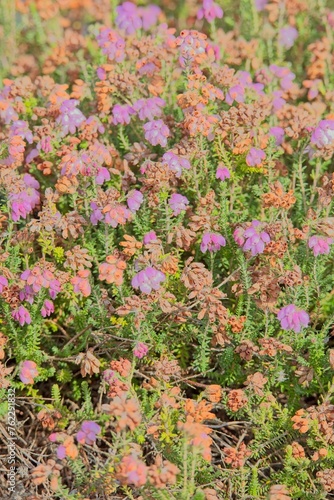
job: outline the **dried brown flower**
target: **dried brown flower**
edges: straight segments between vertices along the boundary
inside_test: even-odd
[[[246,341],[241,342],[237,348],[235,350],[236,353],[240,355],[241,358],[247,361],[249,361],[253,358],[254,354],[258,352],[260,350],[259,349],[253,342],[249,340],[244,340]]]
[[[223,450],[225,455],[225,459],[224,459],[226,463],[231,465],[232,468],[240,468],[244,466],[245,462],[247,459],[251,454],[251,453],[247,448],[245,444],[246,443],[241,443],[239,447],[240,448],[225,447]]]
[[[233,390],[228,394],[228,398],[227,405],[231,411],[236,412],[238,411],[247,405],[248,401],[248,399],[245,393],[242,389],[235,389],[237,390]]]
[[[134,398],[128,398],[127,393],[123,393],[119,396],[117,396],[108,404],[103,404],[102,409],[116,419],[115,426],[116,431],[120,432],[125,429],[128,428],[133,431],[141,422],[142,418],[138,401]]]
[[[92,353],[90,349],[85,353],[80,353],[75,360],[76,364],[81,364],[81,374],[84,378],[88,373],[88,375],[92,375],[95,373],[99,373],[100,362]]]
[[[270,487],[269,496],[269,500],[291,500],[291,496],[289,494],[287,487],[284,485],[274,485]]]

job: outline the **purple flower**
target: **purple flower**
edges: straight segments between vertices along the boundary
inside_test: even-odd
[[[0,295],[3,291],[4,287],[7,287],[8,285],[8,279],[7,281],[6,277],[0,275]]]
[[[143,127],[145,132],[145,138],[151,145],[155,146],[159,144],[164,148],[167,144],[167,138],[170,134],[169,128],[165,124],[161,119],[147,122]]]
[[[26,286],[20,291],[19,296],[20,300],[22,301],[26,301],[31,304],[33,304],[34,300],[34,298],[37,292],[34,291],[32,286],[28,285],[24,285]]]
[[[48,153],[52,151],[51,137],[49,136],[45,136],[38,142],[37,146],[37,150],[40,151],[42,150],[43,152]]]
[[[57,448],[56,455],[57,453],[57,458],[60,460],[64,459],[66,456],[66,449],[64,445],[59,445]]]
[[[31,323],[31,319],[30,315],[28,311],[25,307],[21,305],[18,309],[15,309],[12,313],[12,315],[13,319],[19,322],[21,326],[24,326],[25,324],[29,324]]]
[[[134,356],[140,359],[141,359],[146,355],[148,351],[148,347],[145,343],[139,342],[138,342],[133,352]]]
[[[279,33],[279,37],[278,40],[279,44],[286,48],[286,49],[290,49],[293,45],[295,41],[298,36],[298,32],[297,29],[291,26],[287,26],[287,27],[282,28]]]
[[[255,7],[258,12],[263,11],[265,8],[269,0],[255,0]]]
[[[235,241],[238,245],[238,246],[242,246],[243,245],[245,241],[244,234],[244,229],[241,227],[240,227],[236,229],[235,230],[233,233],[233,237]]]
[[[53,302],[49,300],[45,300],[43,306],[41,310],[41,314],[44,318],[51,315],[54,311],[54,306]]]
[[[10,129],[11,135],[18,135],[24,139],[30,144],[34,143],[33,142],[33,134],[29,128],[29,126],[28,122],[21,120],[17,120],[11,125]]]
[[[187,205],[189,205],[189,200],[184,196],[177,193],[173,193],[169,200],[168,204],[173,211],[173,215],[178,215],[187,208]]]
[[[218,179],[222,181],[225,181],[225,179],[229,179],[230,177],[230,172],[227,167],[218,167],[217,171],[216,172],[216,179]]]
[[[76,130],[86,119],[82,112],[75,107],[79,104],[79,101],[75,99],[69,99],[63,101],[60,107],[60,115],[55,122],[62,126],[62,135],[67,135],[68,133],[75,134]]]
[[[240,103],[244,102],[245,94],[245,89],[243,85],[239,84],[236,85],[230,88],[226,95],[225,102],[226,100],[227,104],[232,105],[234,101]]]
[[[251,251],[252,257],[264,252],[265,244],[270,242],[270,237],[268,233],[264,231],[261,231],[261,223],[257,220],[253,220],[250,227],[248,227],[241,235],[241,232],[234,236],[235,241],[239,244],[237,240],[241,242],[242,247],[244,251]],[[244,240],[245,242],[241,241]]]
[[[95,181],[97,185],[102,185],[105,181],[109,181],[110,179],[110,174],[107,168],[103,167],[98,167],[97,170],[97,174],[95,177]]]
[[[136,30],[142,28],[143,23],[140,15],[140,11],[136,5],[131,2],[127,1],[117,7],[116,10],[117,11],[116,24],[118,28],[123,30],[129,35],[133,34]]]
[[[21,218],[26,218],[29,213],[33,210],[40,200],[40,195],[37,190],[40,186],[37,180],[33,178],[30,174],[25,174],[23,177],[22,187],[22,191],[9,194],[9,199],[11,203],[11,208],[12,212],[11,215],[14,222],[17,222]]]
[[[115,228],[120,224],[125,224],[125,223],[131,216],[131,212],[127,209],[125,205],[117,204],[115,206],[109,205],[103,210],[107,210],[105,212],[105,223],[110,225],[114,228]]]
[[[151,230],[151,231],[145,234],[143,238],[143,243],[146,245],[152,242],[157,240],[157,236],[155,232],[156,231]]]
[[[272,103],[273,105],[274,110],[278,111],[279,110],[286,104],[286,100],[282,98],[283,93],[281,90],[277,90],[272,93],[273,99]]]
[[[193,61],[200,61],[204,54],[205,54],[208,47],[208,43],[206,40],[206,36],[193,30],[183,30],[180,34],[176,39],[176,44],[180,47],[180,51],[179,62],[181,67],[185,67]]]
[[[269,69],[276,77],[280,79],[280,83],[281,89],[285,91],[289,90],[292,86],[293,84],[292,82],[295,77],[295,74],[290,71],[289,68],[284,67],[273,64],[274,65],[270,65]],[[276,91],[275,90],[274,95]]]
[[[162,158],[164,162],[166,162],[169,168],[173,173],[174,171],[177,178],[181,177],[182,172],[182,168],[185,169],[190,169],[190,162],[185,158],[179,156],[175,154],[171,151],[169,151],[164,154]]]
[[[103,371],[103,379],[106,383],[110,385],[112,381],[117,377],[115,377],[115,373],[114,371],[110,369],[107,369]]]
[[[219,19],[223,17],[223,11],[219,5],[217,4],[212,0],[203,0],[203,4],[202,8],[199,9],[197,13],[197,18],[200,20],[204,18],[210,23],[216,19],[216,18],[220,18]]]
[[[165,281],[165,274],[158,270],[152,267],[148,267],[141,271],[134,276],[131,283],[134,288],[139,288],[143,293],[150,294],[152,290],[159,290],[161,282]]]
[[[162,98],[156,97],[145,99],[140,99],[136,101],[133,105],[134,110],[138,113],[140,120],[146,120],[144,119],[152,120],[156,117],[160,117],[162,114],[162,110],[161,108],[165,106],[166,102]]]
[[[106,80],[107,74],[106,75],[106,70],[102,67],[98,67],[96,71],[97,77],[101,80],[103,81]]]
[[[59,292],[61,291],[61,287],[60,282],[56,279],[54,279],[50,281],[49,286],[49,294],[51,298],[52,299],[54,300]]]
[[[147,7],[143,7],[138,9],[140,13],[142,20],[143,30],[147,30],[152,26],[156,24],[161,13],[161,9],[158,6],[154,5],[148,5]]]
[[[100,208],[95,202],[91,202],[90,207],[92,208],[93,212],[90,217],[90,219],[93,225],[97,225],[99,221],[100,221],[104,219],[104,217]]]
[[[319,148],[326,146],[331,143],[334,139],[334,120],[321,120],[318,125],[313,132],[311,138],[311,143],[315,145]]]
[[[317,256],[323,254],[329,254],[330,252],[330,244],[332,244],[332,240],[331,238],[327,238],[315,236],[312,236],[308,241],[308,247],[313,250],[314,256]]]
[[[126,105],[122,105],[116,104],[113,108],[112,112],[113,116],[113,124],[117,125],[118,124],[123,124],[121,125],[129,124],[131,119],[131,115],[135,115],[135,111],[132,106]]]
[[[269,134],[273,137],[275,138],[276,144],[278,146],[282,144],[284,137],[285,133],[283,128],[281,127],[271,127],[269,131]]]
[[[28,360],[27,360],[22,363],[20,372],[19,376],[21,381],[25,384],[33,384],[34,380],[34,378],[38,376],[37,366],[35,362]]]
[[[130,191],[127,197],[127,203],[129,208],[132,212],[136,212],[140,207],[142,203],[144,198],[142,193],[138,190],[134,190]]]
[[[277,317],[279,321],[280,319],[281,325],[282,330],[293,330],[297,333],[299,333],[303,327],[307,327],[309,323],[309,316],[304,310],[300,310],[293,304],[284,307],[278,312]]]
[[[93,445],[96,439],[96,435],[100,433],[101,432],[101,428],[96,422],[92,421],[84,421],[81,426],[81,428],[78,432],[76,436],[77,441],[82,444]]]
[[[201,251],[204,253],[208,251],[211,252],[219,251],[221,247],[225,246],[226,245],[226,241],[224,237],[222,235],[214,233],[210,233],[208,232],[203,235],[202,241],[200,247]]]
[[[267,157],[264,151],[260,149],[252,147],[249,152],[246,158],[246,162],[248,166],[252,166],[252,167],[261,165],[263,160]]]
[[[97,37],[97,41],[99,46],[102,50],[103,54],[107,55],[110,61],[122,62],[125,57],[125,43],[123,39],[117,32],[106,27],[102,27],[98,36]],[[102,68],[98,68],[97,73],[98,77],[103,81],[106,77],[106,71]]]

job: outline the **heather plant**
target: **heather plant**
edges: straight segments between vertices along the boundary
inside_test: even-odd
[[[333,345],[334,139],[334,4],[329,0],[206,0],[165,2],[90,0],[0,0],[1,79],[0,96],[0,360],[1,498],[48,499],[229,500],[320,500],[334,496],[334,349]],[[10,396],[15,391],[16,436],[14,466],[9,460]]]

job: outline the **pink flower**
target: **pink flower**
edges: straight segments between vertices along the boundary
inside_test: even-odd
[[[90,219],[93,225],[97,225],[99,221],[103,220],[104,218],[102,211],[95,202],[91,202],[90,207],[92,208],[93,212],[90,217]]]
[[[269,131],[269,134],[273,137],[275,138],[276,144],[278,146],[282,144],[284,137],[285,133],[283,128],[281,127],[271,127]]]
[[[334,139],[334,120],[321,120],[318,125],[313,132],[311,138],[311,143],[315,145],[319,148],[326,146],[332,143]]]
[[[219,5],[217,4],[212,0],[203,0],[203,4],[202,8],[199,9],[197,13],[197,18],[200,20],[204,18],[210,23],[216,19],[217,18],[221,19],[223,16],[223,11]]]
[[[110,385],[111,383],[115,378],[115,373],[114,371],[110,369],[105,369],[107,370],[103,371],[103,379],[106,383]]]
[[[314,256],[317,256],[323,254],[329,254],[330,252],[330,246],[329,246],[332,242],[331,238],[320,237],[316,236],[312,236],[308,241],[308,247],[313,250]]]
[[[303,327],[307,327],[309,323],[309,316],[304,310],[300,310],[293,304],[284,307],[278,312],[277,317],[279,321],[280,319],[281,324],[281,328],[285,330],[293,330],[297,333],[299,333]]]
[[[13,221],[16,222],[21,218],[26,218],[29,213],[33,210],[40,200],[40,195],[38,191],[40,186],[38,181],[33,177],[29,174],[24,174],[22,181],[22,190],[18,192],[12,193],[9,194],[9,199],[11,203],[12,217]]]
[[[241,227],[240,227],[234,230],[233,237],[236,243],[240,246],[242,246],[243,245],[245,241],[244,234],[244,229]]]
[[[161,9],[156,5],[149,5],[146,7],[142,7],[138,9],[140,13],[142,19],[143,29],[147,30],[152,26],[156,24],[161,13]]]
[[[251,251],[252,257],[264,252],[265,244],[270,242],[270,237],[268,233],[264,231],[261,231],[261,223],[257,220],[253,220],[250,227],[249,227],[242,233],[239,228],[238,233],[234,232],[234,239],[240,246],[243,245],[243,251]]]
[[[281,109],[286,103],[286,100],[282,97],[283,93],[283,91],[279,90],[272,92],[273,100],[272,102],[274,110],[277,111]]]
[[[51,315],[54,311],[54,306],[53,302],[49,300],[45,300],[43,306],[41,310],[41,314],[44,318]]]
[[[244,102],[245,94],[245,89],[243,85],[239,84],[237,84],[229,89],[229,91],[227,92],[225,100],[227,104],[232,105],[234,101],[240,103]]]
[[[101,185],[106,181],[110,180],[110,174],[106,167],[98,167],[97,170],[97,174],[95,177],[95,181],[97,185]]]
[[[119,224],[124,225],[131,215],[131,212],[124,205],[118,204],[113,205],[108,205],[104,208],[102,212],[105,217],[105,223],[111,225],[115,229]]]
[[[291,26],[286,26],[280,30],[279,35],[278,41],[280,45],[281,45],[287,49],[290,49],[293,45],[295,41],[298,36],[298,32],[297,29]]]
[[[20,372],[19,376],[21,381],[25,384],[33,384],[34,382],[34,378],[38,376],[37,366],[35,362],[28,360],[27,360],[22,363]]]
[[[28,122],[21,120],[17,120],[11,125],[10,130],[11,135],[18,135],[24,139],[30,144],[34,143],[33,142],[33,134],[29,128],[29,126]],[[9,153],[13,154],[11,151]]]
[[[144,198],[142,193],[138,190],[134,190],[130,191],[127,197],[127,203],[129,208],[132,212],[136,212],[140,207],[142,203]]]
[[[99,35],[96,37],[99,46],[102,50],[103,54],[107,55],[110,61],[122,62],[125,57],[125,43],[123,39],[117,32],[106,27],[101,27]],[[106,74],[104,68],[98,68],[98,77],[102,80],[106,79]]]
[[[78,271],[77,276],[76,276],[70,280],[74,288],[74,293],[81,293],[84,297],[88,297],[91,293],[91,287],[89,281],[90,271],[88,270],[82,269]]]
[[[195,30],[183,30],[180,34],[176,39],[176,45],[180,47],[180,55],[179,60],[181,67],[185,67],[193,62],[200,63],[206,53],[206,50],[208,46],[208,42],[206,40],[206,35]]]
[[[59,292],[61,291],[61,287],[60,282],[56,279],[54,279],[50,281],[49,292],[50,297],[54,300]]]
[[[208,251],[211,252],[219,251],[221,247],[225,246],[226,245],[226,241],[224,237],[222,235],[214,233],[210,233],[208,232],[203,235],[202,241],[200,247],[201,251],[204,253]]]
[[[141,359],[146,355],[148,351],[148,347],[145,343],[139,342],[138,342],[133,352],[134,356],[140,359]]]
[[[123,30],[129,35],[133,34],[136,30],[142,28],[142,20],[140,16],[140,11],[136,5],[131,2],[127,1],[117,7],[116,10],[117,11],[116,24],[118,28]]]
[[[289,68],[284,67],[273,64],[269,68],[276,77],[280,79],[280,85],[282,90],[285,91],[289,90],[292,86],[294,82],[292,82],[295,77],[295,74],[290,71]],[[275,90],[274,95],[276,91]]]
[[[132,286],[136,289],[139,288],[143,293],[150,294],[152,290],[159,290],[161,282],[165,281],[165,274],[158,270],[152,267],[148,267],[141,271],[134,276],[131,282]]]
[[[123,124],[121,125],[129,124],[131,119],[131,115],[135,115],[135,111],[132,106],[126,105],[122,105],[116,104],[113,108],[112,112],[113,116],[113,124],[117,125],[118,124]]]
[[[43,152],[48,153],[52,151],[51,137],[49,136],[44,136],[46,137],[42,137],[40,141],[38,142],[37,147],[38,150]]]
[[[34,293],[38,293],[42,287],[46,288],[50,288],[51,284],[54,286],[55,285],[54,281],[58,281],[54,279],[54,275],[51,271],[47,269],[43,269],[39,266],[35,266],[35,267],[31,269],[27,269],[21,274],[20,278],[25,281],[26,281],[28,286],[31,286]]]
[[[190,164],[188,160],[175,154],[171,151],[168,151],[163,155],[162,160],[168,165],[169,169],[173,172],[175,172],[175,177],[180,178],[182,173],[182,169],[190,169]]]
[[[259,12],[264,10],[269,0],[255,0],[255,7],[258,12],[259,10]]]
[[[182,195],[177,193],[173,193],[168,202],[168,203],[170,207],[173,211],[173,215],[179,215],[181,212],[186,210],[187,206],[188,204],[189,206],[189,201],[186,197]]]
[[[168,128],[161,119],[159,120],[155,120],[147,122],[143,127],[145,134],[145,138],[151,145],[155,146],[159,144],[164,148],[167,144],[167,138],[170,134],[169,128]]]
[[[12,316],[14,320],[18,321],[21,326],[24,326],[25,324],[29,324],[31,323],[31,319],[30,315],[28,311],[25,307],[21,305],[18,309],[16,309],[12,312]]]
[[[263,160],[266,158],[266,154],[263,150],[252,147],[249,152],[246,158],[246,162],[248,166],[252,166],[252,167],[261,165]]]
[[[8,286],[8,281],[5,277],[0,275],[0,294],[1,294],[4,288]]]
[[[225,181],[225,179],[229,179],[230,177],[230,172],[227,167],[218,167],[217,171],[216,172],[216,179],[218,179],[222,181]]]
[[[134,110],[138,113],[140,120],[146,120],[144,119],[152,120],[156,117],[160,117],[162,114],[162,110],[161,108],[165,106],[166,102],[162,98],[156,97],[145,99],[140,99],[136,101],[133,105]]]
[[[78,432],[76,436],[78,442],[82,444],[93,445],[96,439],[96,435],[100,433],[101,432],[101,428],[96,422],[92,421],[84,421],[81,426],[81,428]]]
[[[34,298],[37,292],[34,292],[33,288],[29,285],[25,285],[25,287],[20,291],[19,296],[20,300],[30,302],[28,303],[33,304],[34,300]]]
[[[145,464],[134,455],[130,455],[123,457],[118,467],[117,473],[116,477],[120,480],[121,484],[132,485],[139,487],[145,485],[147,478],[147,468]]]
[[[62,135],[66,135],[69,133],[74,134],[79,127],[86,119],[82,112],[75,107],[79,104],[79,101],[75,99],[69,99],[63,101],[60,107],[60,115],[55,122],[61,126],[62,130]]]
[[[143,238],[143,243],[146,245],[152,242],[157,240],[157,236],[155,232],[155,231],[152,230],[145,234]]]

